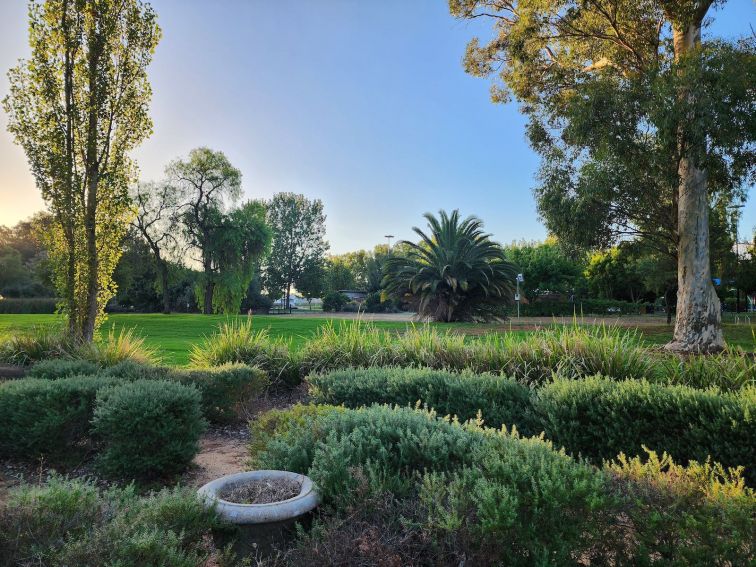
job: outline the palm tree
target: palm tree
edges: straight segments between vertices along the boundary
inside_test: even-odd
[[[420,238],[419,244],[401,240],[396,249],[401,251],[387,259],[383,286],[389,294],[407,300],[415,306],[419,315],[446,322],[465,320],[487,320],[502,317],[505,313],[504,308],[511,303],[514,293],[515,267],[506,261],[502,247],[491,240],[489,234],[484,233],[482,220],[472,216],[460,221],[459,211],[455,210],[449,215],[444,211],[439,212],[440,219],[429,213],[423,216],[428,220],[429,234],[418,228],[412,227]]]

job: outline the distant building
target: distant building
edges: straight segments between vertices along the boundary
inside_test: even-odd
[[[349,300],[354,302],[361,303],[365,300],[367,296],[367,292],[362,290],[338,290],[338,292],[346,296]]]

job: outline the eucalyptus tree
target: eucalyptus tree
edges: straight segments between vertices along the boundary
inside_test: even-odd
[[[641,238],[661,252],[670,251],[677,263],[678,295],[674,337],[668,348],[681,351],[716,351],[723,347],[719,302],[710,278],[709,210],[713,200],[743,201],[744,187],[754,180],[756,121],[756,57],[753,37],[734,42],[700,40],[702,31],[718,1],[703,0],[449,0],[450,12],[460,19],[487,18],[493,22],[493,35],[486,43],[474,38],[469,44],[463,61],[467,72],[479,76],[493,76],[492,97],[496,103],[516,98],[529,119],[527,130],[532,147],[543,157],[536,193],[539,211],[549,230],[565,242],[587,247],[609,246],[624,238]]]
[[[290,305],[291,288],[302,275],[305,269],[313,264],[322,263],[328,247],[325,237],[325,215],[323,211],[323,203],[319,199],[309,200],[303,195],[291,193],[277,193],[268,204],[267,220],[273,234],[270,254],[267,260],[266,273],[266,286],[272,296],[283,293],[286,307]]]
[[[192,149],[187,159],[179,159],[169,164],[165,171],[169,182],[178,192],[182,238],[185,243],[190,260],[202,268],[202,276],[197,295],[201,301],[200,306],[205,314],[213,314],[213,295],[218,279],[219,268],[215,245],[216,238],[223,225],[226,212],[241,196],[241,172],[231,164],[224,153],[204,147]]]
[[[429,232],[412,227],[421,240],[417,243],[401,240],[402,254],[393,254],[386,259],[385,273],[383,284],[387,293],[399,299],[410,302],[421,316],[444,322],[493,319],[505,316],[504,308],[513,302],[515,287],[515,266],[507,261],[502,247],[490,239],[490,235],[483,232],[482,220],[471,216],[461,220],[458,209],[450,214],[440,210],[439,219],[427,212],[424,216],[428,222]]]
[[[78,340],[90,341],[104,314],[104,306],[116,290],[111,276],[121,252],[120,242],[127,230],[131,213],[127,187],[135,175],[135,166],[128,153],[151,133],[152,124],[147,111],[151,93],[146,71],[161,34],[154,9],[138,0],[32,0],[29,4],[29,38],[31,57],[9,71],[10,92],[2,102],[8,115],[8,128],[25,152],[33,175],[54,221],[44,235],[54,269],[56,286],[63,300],[62,307],[68,318],[68,332]]]

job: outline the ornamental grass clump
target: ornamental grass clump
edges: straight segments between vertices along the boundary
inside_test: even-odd
[[[267,329],[254,330],[252,326],[252,320],[243,321],[233,320],[220,325],[217,331],[192,348],[190,355],[190,360],[193,366],[203,368],[231,363],[239,363],[259,368],[265,371],[273,382],[295,385],[301,381],[299,368],[290,351],[290,344],[281,339],[272,339]]]
[[[148,364],[155,365],[161,361],[155,349],[146,345],[144,338],[137,335],[134,329],[121,329],[117,334],[112,326],[106,337],[78,346],[72,353],[75,357],[95,363],[102,367],[109,367],[124,361],[129,361],[140,364]]]

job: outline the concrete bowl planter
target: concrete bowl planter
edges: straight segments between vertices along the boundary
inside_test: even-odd
[[[284,542],[293,532],[294,524],[307,520],[310,512],[320,503],[320,497],[311,479],[304,475],[287,471],[267,470],[257,470],[228,475],[207,483],[198,490],[198,494],[207,506],[214,506],[221,518],[238,527],[238,536],[234,547],[237,554],[242,557],[259,553],[266,554],[274,545]],[[225,500],[221,495],[238,486],[249,482],[261,480],[288,480],[301,483],[299,492],[296,496],[282,501],[260,504],[244,504]]]

